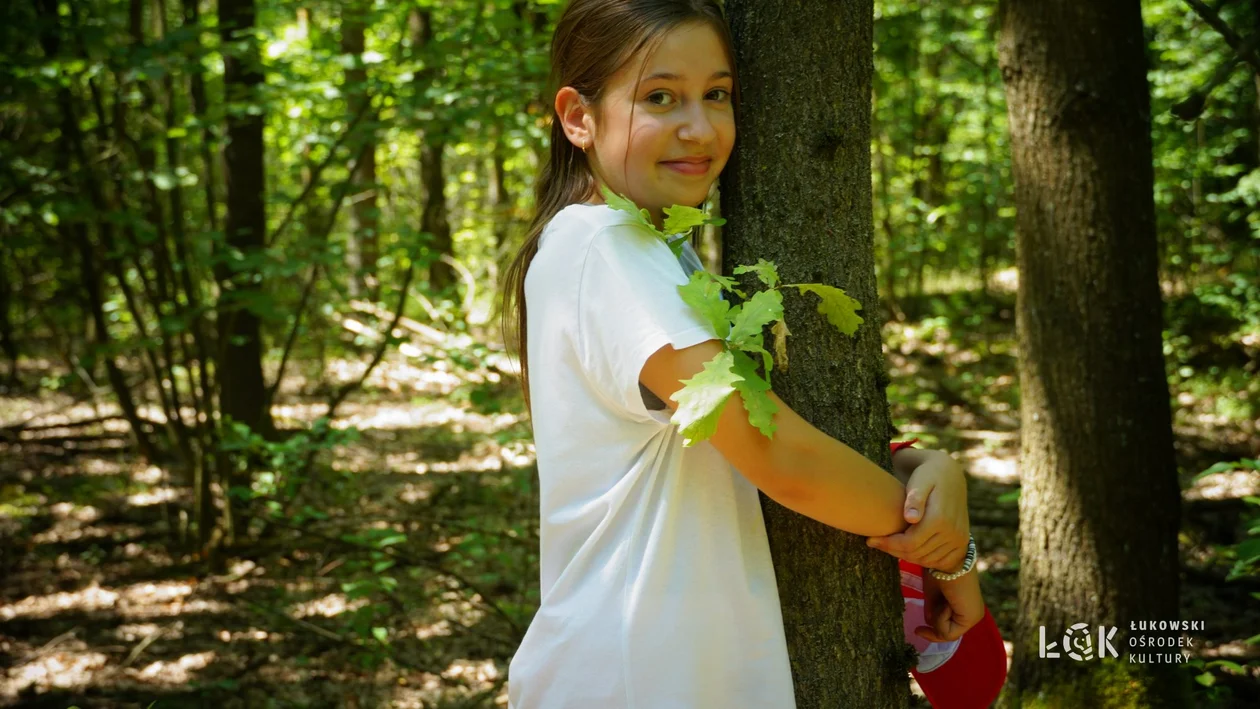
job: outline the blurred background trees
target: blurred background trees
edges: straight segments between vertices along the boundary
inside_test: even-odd
[[[283,606],[276,596],[249,596],[250,623],[274,623],[359,657],[441,674],[460,657],[483,657],[503,668],[536,603],[536,492],[527,423],[495,322],[498,276],[531,215],[533,180],[545,153],[548,42],[563,3],[556,0],[301,0],[9,0],[0,11],[0,538],[34,540],[131,520],[145,531],[108,542],[32,541],[0,558],[9,586],[0,600],[0,634],[16,637],[11,621],[39,640],[11,651],[35,664],[40,646],[68,631],[19,603],[54,592],[79,593],[95,568],[109,580],[133,542],[153,551],[153,576],[214,571],[224,587],[246,579],[242,558],[312,586],[284,598],[340,596],[347,610],[301,624],[257,609]],[[1014,545],[1020,399],[1015,340],[1016,210],[1007,101],[997,53],[996,2],[924,3],[876,1],[870,169],[880,313],[893,423],[931,446],[957,451],[974,477],[973,518],[987,567],[985,594],[1006,634],[1015,628],[1018,560]],[[1256,540],[1248,524],[1258,495],[1256,432],[1260,335],[1260,4],[1245,1],[1149,0],[1141,6],[1149,63],[1157,268],[1163,304],[1162,344],[1184,511],[1181,541],[1184,617],[1220,614],[1211,642],[1228,650],[1195,656],[1203,702],[1255,697],[1254,618],[1231,610],[1254,604]],[[455,621],[459,638],[480,638],[479,655],[421,641],[449,603],[468,604],[490,620]],[[436,470],[478,471],[480,485],[453,476],[402,476]],[[720,234],[706,231],[706,260],[714,270]],[[136,644],[101,666],[122,667]],[[250,676],[246,660],[226,678]],[[467,669],[490,685],[504,679]]]

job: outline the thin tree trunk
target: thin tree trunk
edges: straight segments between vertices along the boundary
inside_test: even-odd
[[[376,155],[375,116],[366,116],[358,130],[362,138],[347,142],[354,152],[366,143],[367,147],[362,159],[356,163],[352,177],[351,201],[352,232],[348,241],[347,264],[350,269],[349,285],[352,296],[364,294],[374,301],[380,296],[378,290],[379,280],[375,273],[379,252],[379,212],[376,188]],[[354,66],[345,70],[345,90],[350,118],[357,116],[365,103],[370,103],[372,98],[366,86],[367,72],[361,58],[365,48],[365,33],[369,5],[361,0],[355,0],[344,7],[342,13],[341,38],[343,53],[354,56]]]
[[[10,383],[16,382],[18,371],[18,351],[16,341],[14,337],[11,316],[11,285],[8,279],[7,272],[6,243],[9,237],[10,227],[4,223],[0,223],[0,349],[8,359],[10,363],[5,379]]]
[[[1019,343],[1022,430],[1021,458],[1019,613],[1014,660],[1003,701],[1005,706],[1086,707],[1189,707],[1181,665],[1132,663],[1130,621],[1178,619],[1180,502],[1161,338],[1162,314],[1158,280],[1147,64],[1140,7],[1136,0],[1005,0],[1001,5],[1000,63],[1007,95],[1017,212],[1019,285],[1016,316]],[[1098,653],[1107,648],[1097,640],[1097,626],[1119,628],[1112,645],[1122,656],[1080,661],[1065,656],[1064,633],[1076,623],[1085,623]],[[1041,657],[1041,627],[1049,641],[1059,639],[1060,659]]]
[[[223,415],[247,426],[254,432],[270,436],[273,429],[269,411],[265,406],[260,317],[246,305],[261,293],[263,286],[255,281],[256,266],[247,266],[232,274],[220,299],[219,322],[220,411]],[[261,112],[228,111],[226,122],[227,144],[225,151],[227,190],[226,244],[232,249],[239,250],[248,262],[261,255],[265,237],[265,199],[263,117]],[[234,102],[257,101],[256,88],[261,81],[257,43],[252,37],[256,13],[254,0],[220,0],[220,33],[223,44],[245,40],[243,55],[226,52],[224,77],[225,93]],[[228,485],[240,484],[244,478],[234,478]],[[236,515],[232,515],[228,525],[235,521]]]
[[[508,248],[512,222],[511,211],[514,200],[506,185],[505,154],[506,150],[503,138],[503,126],[497,126],[492,151],[490,177],[488,189],[488,197],[492,219],[495,246],[494,251],[492,282],[497,283],[500,263]]]
[[[891,426],[885,391],[887,375],[881,350],[874,262],[871,180],[870,127],[874,4],[869,0],[771,5],[753,0],[728,0],[726,7],[734,39],[742,94],[738,130],[742,136],[774,136],[773,140],[741,140],[721,176],[724,254],[723,273],[761,258],[775,262],[784,283],[819,283],[840,287],[864,305],[864,321],[853,338],[837,332],[817,311],[817,298],[788,289],[784,302],[790,370],[773,372],[773,391],[805,419],[888,469]],[[778,585],[798,708],[903,707],[909,702],[908,673],[915,655],[902,636],[903,607],[895,558],[869,550],[861,537],[826,526],[781,506],[762,495],[762,506]],[[747,274],[736,277],[745,286],[754,282]]]
[[[61,221],[58,229],[65,243],[78,251],[83,292],[98,346],[107,353],[102,359],[109,380],[124,415],[130,425],[140,453],[148,463],[157,460],[157,450],[140,418],[131,390],[111,351],[113,344],[104,316],[104,301],[101,288],[101,273],[97,265],[94,245],[82,219]],[[70,152],[57,151],[57,169],[64,174],[77,176],[88,194],[92,204],[100,214],[107,211],[101,187],[94,173],[92,163],[88,160],[73,94],[68,86],[62,86],[57,93],[63,137]],[[46,57],[57,58],[62,40],[58,9],[53,0],[38,0],[36,7],[44,26],[40,41]],[[107,252],[112,250],[112,224],[106,219],[98,226]],[[78,164],[78,171],[72,171],[71,151]]]
[[[433,239],[430,250],[435,256],[429,267],[429,288],[435,295],[445,294],[455,300],[454,286],[457,280],[455,269],[445,262],[438,259],[443,255],[454,258],[452,237],[447,214],[443,160],[445,141],[440,124],[435,119],[421,137],[420,158],[420,180],[424,189],[421,230],[432,235]],[[431,10],[414,10],[410,17],[414,51],[424,53],[433,39]],[[417,73],[414,80],[418,97],[437,79],[435,69],[429,68]]]

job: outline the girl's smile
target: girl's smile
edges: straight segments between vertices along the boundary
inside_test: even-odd
[[[699,162],[683,161],[663,161],[661,164],[685,176],[690,177],[704,176],[708,174],[712,163],[711,159]]]

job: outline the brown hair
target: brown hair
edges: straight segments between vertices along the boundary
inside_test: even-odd
[[[595,196],[597,183],[583,152],[567,138],[555,109],[555,95],[561,87],[572,86],[591,109],[597,125],[601,122],[601,100],[609,79],[642,48],[651,43],[649,57],[667,32],[688,22],[705,22],[716,31],[725,48],[733,79],[731,98],[733,112],[738,116],[739,84],[734,62],[733,44],[724,16],[721,0],[571,0],[557,22],[551,45],[551,73],[548,90],[551,113],[550,154],[535,183],[535,213],[522,244],[502,280],[502,330],[507,350],[518,355],[521,365],[520,381],[527,411],[532,419],[527,348],[527,315],[524,288],[528,267],[536,254],[541,233],[549,221],[565,207]]]

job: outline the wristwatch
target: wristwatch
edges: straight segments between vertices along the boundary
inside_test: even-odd
[[[972,570],[976,557],[976,549],[974,537],[969,534],[969,542],[966,557],[962,568],[956,572],[950,573],[944,573],[940,572],[935,569],[928,568],[927,570],[936,580],[943,581],[951,581],[961,577]]]

